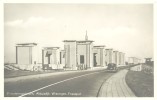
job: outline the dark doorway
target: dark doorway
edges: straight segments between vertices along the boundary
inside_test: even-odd
[[[93,56],[93,61],[94,59],[93,63],[94,61],[94,67],[98,66],[97,65],[96,58],[96,54],[98,53],[94,53]]]
[[[47,51],[46,56],[48,60],[47,64],[48,64],[52,63],[50,61],[52,53],[52,51]]]
[[[80,55],[80,64],[84,64],[84,55]]]

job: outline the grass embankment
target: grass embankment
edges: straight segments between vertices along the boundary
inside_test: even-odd
[[[143,72],[131,71],[132,70],[128,71],[127,75],[126,76],[126,82],[131,89],[135,94],[137,97],[154,97],[154,78],[153,74],[147,74]]]

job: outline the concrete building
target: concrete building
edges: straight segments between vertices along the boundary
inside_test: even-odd
[[[128,57],[128,64],[130,65],[134,64],[134,57]]]
[[[128,63],[129,65],[141,63],[141,60],[135,57],[128,57]]]
[[[65,67],[65,50],[61,50],[60,53],[60,62],[61,66]]]
[[[151,62],[152,58],[145,58],[145,63],[147,63]]]
[[[125,53],[121,53],[123,54],[120,56],[122,56],[122,60],[121,65],[125,65]]]
[[[121,52],[119,52],[119,65],[125,65],[125,53]]]
[[[74,40],[64,40],[65,56],[65,65],[66,69],[72,70],[76,70],[89,69],[93,67],[93,41],[89,40],[78,41]]]
[[[122,65],[122,52],[119,52],[119,65]]]
[[[116,63],[114,64],[119,65],[119,52],[117,51],[113,51],[113,63]]]
[[[103,67],[106,66],[105,59],[105,46],[103,45],[99,45],[101,46],[94,46],[93,51],[93,63],[94,67],[99,66]]]
[[[64,40],[64,44],[65,56],[65,68],[68,69],[77,69],[76,64],[77,66],[76,57],[76,40]]]
[[[63,66],[60,66],[60,48],[58,47],[44,47],[42,50],[42,65],[44,70],[49,69],[63,69]]]
[[[93,68],[93,42],[95,41],[89,40],[88,41],[88,37],[86,32],[85,40],[78,41],[76,40],[66,40],[62,41],[64,42],[65,58],[65,69],[74,70],[80,70],[89,69]]]
[[[37,43],[19,43],[21,44],[16,44],[16,66],[20,68],[20,69],[27,70],[31,70],[33,71],[34,66],[36,66],[38,62],[38,50]]]
[[[107,48],[109,49],[105,49],[106,53],[106,58],[105,56],[106,60],[106,65],[110,64],[108,63],[113,63],[113,49],[111,48]]]

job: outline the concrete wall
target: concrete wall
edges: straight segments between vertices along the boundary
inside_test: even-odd
[[[52,49],[43,49],[43,57],[42,55],[43,59],[42,57],[43,61],[43,65],[44,65],[48,64],[50,68],[55,69],[60,69],[64,68],[60,66],[60,49],[54,48],[50,48]],[[47,53],[50,52],[51,53],[50,58],[50,62],[48,62],[48,60]]]
[[[94,56],[96,56],[96,60],[97,66],[100,66],[100,51],[99,53],[100,49],[94,48],[93,51],[93,53],[97,54]],[[94,67],[96,67],[95,65]]]
[[[113,63],[117,64],[116,63],[116,54],[114,50],[113,53],[113,57],[112,55],[113,59]]]
[[[89,69],[93,67],[93,46],[92,41],[79,41],[71,40],[73,41],[67,40],[65,40],[64,43],[65,57],[65,61],[66,69],[74,70],[85,69]],[[82,61],[84,61],[84,62],[80,62]],[[80,58],[81,56],[82,58]],[[81,59],[81,61],[79,60]]]
[[[109,63],[113,63],[113,50],[111,49],[106,49],[106,62],[107,66]]]
[[[89,46],[87,45],[77,45],[77,62],[79,66],[81,65],[80,61],[81,63],[80,58],[81,60],[80,56],[83,56],[84,58],[84,63],[82,63],[82,67],[83,65],[86,69],[88,65],[89,67],[89,52],[88,54],[89,50],[88,52]]]
[[[136,64],[140,63],[140,59],[139,59],[135,57],[128,57],[128,64]]]
[[[109,56],[108,52],[109,54],[109,50],[106,49],[105,52],[106,50],[105,59],[106,57],[105,62],[105,64],[108,65],[109,61]]]
[[[32,64],[32,47],[17,47],[17,62],[16,60],[17,64]]]
[[[76,70],[77,69],[76,56],[76,41],[74,42],[64,42],[65,58],[65,63],[66,69],[72,70]]]
[[[123,65],[125,65],[126,58],[125,57],[125,53],[123,53]]]
[[[119,52],[117,51],[113,51],[113,63],[116,63],[114,64],[119,65]]]
[[[106,51],[104,46],[103,53],[103,66],[106,67],[107,66],[105,62],[106,60]]]
[[[125,53],[121,52],[119,52],[119,65],[125,65]]]
[[[90,47],[89,45],[90,51],[90,66],[88,67],[93,68],[93,43],[90,43]]]
[[[61,50],[63,51],[60,51],[60,55],[61,53],[60,58],[60,64],[65,65],[65,51]]]
[[[100,67],[106,66],[105,61],[105,47],[100,47],[94,46],[93,51],[93,53],[96,53],[96,60],[97,66],[102,66]]]
[[[39,59],[38,54],[38,50],[37,46],[16,46],[16,66],[23,70],[32,70],[33,72],[33,67],[37,65],[38,63],[38,57]]]
[[[52,48],[44,48],[42,53],[43,57],[42,55],[43,63],[42,61],[43,66],[47,66],[47,64],[49,68],[50,67],[52,69],[62,69],[64,68],[60,66],[60,49],[59,48],[55,48],[51,47]],[[49,52],[50,55],[48,55]]]
[[[128,64],[134,64],[134,59],[131,57],[129,57],[128,60]]]
[[[91,69],[89,68],[93,67],[93,49],[92,51],[93,46],[92,43],[88,42],[89,41],[85,42],[87,41],[81,42],[78,41],[77,44],[77,63],[78,67],[83,66],[84,69]],[[83,56],[84,58],[84,63],[81,63],[80,59],[81,61],[80,56]]]
[[[119,65],[123,65],[122,62],[123,64],[122,60],[123,60],[122,56],[122,52],[119,52]]]

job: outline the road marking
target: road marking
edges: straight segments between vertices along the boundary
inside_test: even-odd
[[[30,94],[38,91],[49,87],[55,85],[59,84],[60,83],[61,83],[74,79],[82,77],[89,75],[99,73],[104,71],[99,71],[101,72],[95,72],[87,74],[81,75],[82,76],[78,76],[71,78],[70,78],[57,82],[43,87],[30,92],[24,94],[18,97],[22,97]]]

